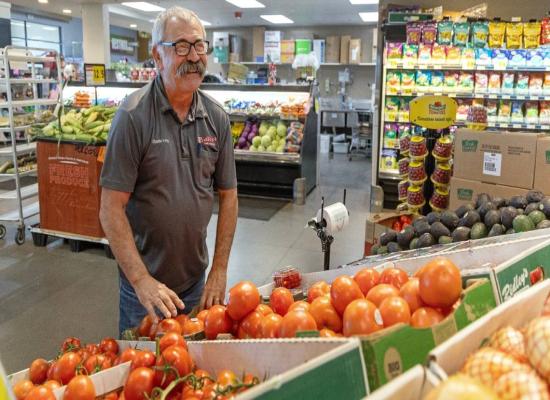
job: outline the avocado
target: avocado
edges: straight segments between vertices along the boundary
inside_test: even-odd
[[[424,216],[423,216],[416,218],[413,222],[413,226],[415,229],[417,233],[418,231],[418,230],[417,226],[420,224],[428,223],[428,221],[426,217]]]
[[[525,209],[528,203],[526,197],[524,196],[514,196],[510,199],[509,204],[511,206],[520,209]]]
[[[479,194],[476,201],[476,206],[474,207],[479,208],[483,203],[487,202],[491,202],[491,198],[489,194],[485,193],[480,193],[482,194]]]
[[[418,247],[418,243],[419,239],[417,238],[413,238],[410,243],[409,248],[409,249],[413,250],[411,249],[417,249]]]
[[[542,208],[541,211],[543,211],[546,216],[546,218],[550,219],[550,198],[547,197],[541,201]]]
[[[488,234],[488,237],[491,237],[503,235],[505,233],[505,229],[503,225],[498,224],[494,224]]]
[[[453,230],[457,227],[459,220],[459,218],[456,213],[455,213],[451,211],[445,211],[441,213],[441,221],[448,229],[452,231]]]
[[[501,212],[498,210],[491,210],[486,213],[486,214],[484,218],[484,222],[486,226],[486,227],[490,229],[492,227],[496,224],[499,224],[501,221]]]
[[[531,190],[527,193],[526,198],[526,199],[528,203],[541,202],[544,198],[545,197],[543,193],[541,191],[535,190]]]
[[[474,204],[470,203],[460,206],[456,211],[456,216],[457,214],[458,218],[462,218],[468,211],[472,210],[476,209],[475,208]]]
[[[512,228],[514,218],[518,215],[517,210],[517,209],[511,206],[508,206],[501,209],[501,223],[508,229]]]
[[[535,210],[528,214],[528,216],[532,221],[534,225],[535,226],[536,226],[541,222],[546,219],[546,218],[543,212],[538,210]]]
[[[379,238],[379,241],[382,246],[386,246],[389,242],[395,241],[398,234],[398,233],[392,230],[390,230],[381,234]]]
[[[471,211],[467,212],[460,220],[458,225],[461,226],[465,226],[470,228],[476,223],[482,221],[478,212],[474,210]]]
[[[418,236],[420,236],[426,233],[429,233],[431,229],[430,226],[430,224],[426,221],[424,221],[416,225],[416,231],[418,234]]]
[[[492,210],[496,210],[498,208],[491,202],[486,202],[482,204],[477,210],[482,220],[485,218],[486,213]]]
[[[517,209],[517,214],[519,215],[523,215],[525,214],[525,210],[521,208],[517,208],[516,211]]]
[[[441,213],[439,212],[432,211],[426,216],[427,220],[430,225],[434,224],[436,222],[440,221],[441,215]]]
[[[546,219],[542,221],[535,227],[538,229],[545,229],[550,228],[550,220],[546,220]]]
[[[423,248],[432,246],[436,244],[436,242],[433,236],[429,233],[424,233],[419,237],[418,244],[418,248]]]
[[[536,228],[533,222],[528,216],[524,215],[519,215],[514,219],[513,223],[513,227],[516,232],[523,232],[530,231]]]
[[[477,222],[472,226],[470,234],[470,238],[473,239],[479,239],[487,237],[488,232],[486,227],[484,223],[480,222]]]
[[[439,244],[449,244],[453,242],[453,241],[452,237],[448,236],[441,236],[438,241]]]
[[[389,253],[393,253],[403,251],[403,249],[395,242],[390,242],[389,244],[388,242],[387,248]]]
[[[516,233],[514,229],[512,228],[511,228],[507,230],[506,232],[507,236],[509,234],[514,234]]]
[[[370,253],[371,255],[375,255],[378,254],[378,251],[380,247],[380,245],[374,245],[371,247],[371,251]]]
[[[381,255],[389,253],[388,252],[388,248],[385,246],[381,246],[378,248],[377,255]]]
[[[457,242],[469,240],[470,236],[470,228],[463,226],[462,226],[455,229],[452,234],[452,238],[453,242]]]
[[[537,202],[533,203],[529,203],[525,209],[525,214],[529,215],[532,212],[537,210],[541,212],[542,206],[540,202]]]
[[[497,208],[498,209],[502,207],[506,206],[506,201],[502,198],[498,197],[494,197],[492,200],[492,202]]]
[[[435,222],[435,223],[431,225],[430,233],[435,238],[433,239],[437,240],[442,236],[449,236],[451,235],[450,231],[443,223],[439,222]]]
[[[402,231],[398,233],[395,241],[404,249],[410,248],[409,247],[410,243],[413,238],[414,238],[415,234],[414,228],[411,226],[406,226]]]

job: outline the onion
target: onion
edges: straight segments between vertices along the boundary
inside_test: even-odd
[[[471,377],[478,380],[485,385],[493,387],[496,380],[506,373],[514,371],[522,371],[529,372],[533,370],[526,364],[518,362],[514,357],[499,350],[487,347],[477,350],[474,354],[469,356],[462,370],[465,373]]]
[[[545,379],[547,383],[550,382],[550,317],[539,317],[530,322],[527,328],[527,332],[525,336],[526,340],[526,351],[529,361],[539,374]]]
[[[499,400],[498,396],[493,391],[493,390],[468,376],[463,374],[456,374],[440,384],[436,388],[432,390],[424,400],[447,400],[451,399],[456,400]]]
[[[547,386],[545,382],[534,372],[513,371],[503,375],[495,382],[494,389],[498,396],[503,400],[515,400],[519,399],[532,400],[550,400]]]
[[[528,362],[527,358],[525,344],[525,338],[521,332],[511,327],[506,327],[497,331],[491,336],[487,345],[490,347],[500,350],[513,356],[520,362]]]

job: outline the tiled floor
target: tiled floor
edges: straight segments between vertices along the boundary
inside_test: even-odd
[[[105,336],[115,336],[117,332],[118,308],[118,281],[115,261],[106,258],[102,250],[93,249],[78,253],[71,253],[68,246],[60,241],[53,242],[45,248],[34,247],[29,236],[24,246],[16,246],[13,241],[14,228],[10,227],[6,242],[0,242],[0,358],[8,373],[25,368],[37,355],[47,358],[55,355],[57,347],[66,336],[78,336],[84,341],[96,341]],[[305,272],[321,270],[323,263],[320,241],[312,230],[303,228],[307,221],[315,215],[324,196],[327,205],[342,200],[343,188],[348,188],[347,203],[350,214],[350,225],[337,236],[332,246],[332,267],[362,258],[366,214],[368,210],[371,160],[357,158],[350,163],[344,155],[335,155],[335,159],[322,158],[321,183],[308,197],[305,205],[299,206],[289,203],[268,221],[239,218],[238,224],[229,264],[228,288],[240,280],[249,279],[260,285],[267,282],[275,270],[291,264]],[[208,246],[212,254],[215,240],[216,214],[208,227]]]

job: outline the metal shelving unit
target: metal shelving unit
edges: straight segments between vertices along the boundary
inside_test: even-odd
[[[8,132],[10,136],[11,147],[0,148],[0,156],[11,155],[14,167],[14,173],[6,173],[0,174],[0,178],[7,179],[15,181],[15,190],[0,194],[0,201],[7,200],[16,200],[17,204],[15,209],[0,215],[0,223],[17,223],[17,232],[15,236],[16,243],[20,245],[25,242],[25,220],[39,214],[39,205],[38,201],[23,206],[23,201],[35,197],[38,193],[38,184],[36,183],[23,187],[20,178],[37,173],[35,169],[19,172],[18,156],[34,152],[37,144],[28,142],[17,144],[16,132],[27,129],[30,125],[16,126],[14,116],[16,109],[20,107],[35,107],[35,113],[39,107],[62,105],[62,91],[59,91],[56,99],[42,98],[38,97],[38,84],[57,84],[61,88],[61,70],[59,54],[53,56],[38,56],[34,53],[40,52],[44,53],[43,49],[6,46],[1,53],[4,69],[4,76],[0,78],[0,85],[3,85],[6,95],[6,101],[0,102],[0,109],[7,109],[9,117],[9,126],[1,128],[2,132]],[[51,63],[56,63],[57,79],[38,77],[36,64]],[[12,88],[17,85],[32,85],[33,99],[13,100]],[[26,64],[31,76],[27,78],[14,78],[10,77],[13,62]],[[6,229],[5,225],[0,224],[0,240],[6,236]]]

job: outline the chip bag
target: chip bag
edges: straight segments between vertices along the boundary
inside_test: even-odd
[[[541,22],[529,22],[524,24],[524,48],[529,49],[536,48],[539,46],[541,35]]]
[[[467,45],[469,40],[470,24],[466,22],[460,22],[454,24],[454,44],[455,46],[464,47]]]
[[[422,43],[431,45],[435,43],[437,38],[437,26],[435,22],[429,21],[422,24]]]
[[[422,34],[421,25],[417,22],[408,22],[406,26],[406,40],[407,44],[413,44],[417,45],[420,44],[421,40],[421,32]]]
[[[440,22],[439,23],[437,27],[438,31],[438,38],[437,42],[441,45],[450,45],[452,44],[453,34],[453,22],[447,19]]]
[[[478,48],[482,48],[486,47],[488,42],[489,28],[487,21],[480,21],[472,24],[472,42],[473,46]]]
[[[490,48],[502,48],[504,43],[506,27],[506,23],[499,21],[492,21],[488,23],[489,32],[488,43]]]
[[[522,44],[523,24],[518,22],[511,22],[506,24],[506,47],[509,49],[516,49],[521,48]]]
[[[542,28],[541,35],[541,44],[543,45],[550,44],[550,17],[545,17],[542,22],[541,27]]]

